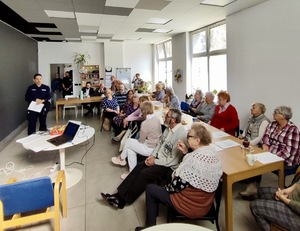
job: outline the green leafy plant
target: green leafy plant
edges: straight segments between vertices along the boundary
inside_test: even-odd
[[[77,66],[77,67],[79,70],[81,66],[87,63],[88,63],[88,59],[90,59],[91,58],[89,54],[87,52],[83,54],[84,53],[79,53],[75,52],[73,57],[73,61]]]

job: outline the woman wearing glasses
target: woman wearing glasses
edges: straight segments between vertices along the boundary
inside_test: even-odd
[[[294,174],[299,166],[300,151],[299,147],[300,141],[299,131],[295,124],[293,124],[290,120],[292,117],[292,111],[290,107],[284,106],[279,106],[274,109],[273,117],[274,119],[267,127],[261,142],[263,150],[271,153],[283,158],[284,160],[284,176]],[[256,178],[256,183],[255,188],[252,189],[251,192],[246,195],[245,199],[254,199],[257,195],[257,189],[256,187],[260,182],[261,177]]]
[[[211,142],[211,136],[204,126],[196,122],[192,126],[187,135],[187,147],[180,139],[177,146],[185,156],[177,169],[173,173],[171,182],[164,187],[153,184],[148,185],[146,189],[146,227],[156,225],[156,220],[159,203],[161,203],[176,210],[180,213],[189,218],[194,218],[204,216],[209,211],[214,199],[214,193],[218,186],[220,178],[223,172],[220,159],[214,148],[209,146]],[[138,227],[134,230],[138,231],[143,229],[143,227]],[[193,151],[188,154],[188,147]]]

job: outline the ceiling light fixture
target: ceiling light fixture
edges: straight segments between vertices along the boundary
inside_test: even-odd
[[[216,6],[220,7],[224,7],[238,0],[205,0],[199,4],[205,5]]]
[[[150,18],[146,23],[150,24],[154,24],[165,25],[171,21],[173,20],[171,19],[156,18]]]
[[[47,17],[54,18],[62,18],[71,19],[75,19],[75,16],[73,12],[61,11],[43,10],[45,11],[45,13],[49,16]]]

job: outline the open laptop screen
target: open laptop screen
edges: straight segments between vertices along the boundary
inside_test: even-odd
[[[64,132],[64,134],[70,137],[74,138],[80,126],[80,125],[69,121],[66,128]]]

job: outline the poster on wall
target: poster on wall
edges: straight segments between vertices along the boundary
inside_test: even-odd
[[[105,86],[106,88],[110,88],[111,86],[111,81],[112,71],[112,67],[110,66],[106,66],[105,69]]]
[[[116,68],[116,77],[119,81],[120,79],[126,87],[127,89],[131,89],[131,68]]]

